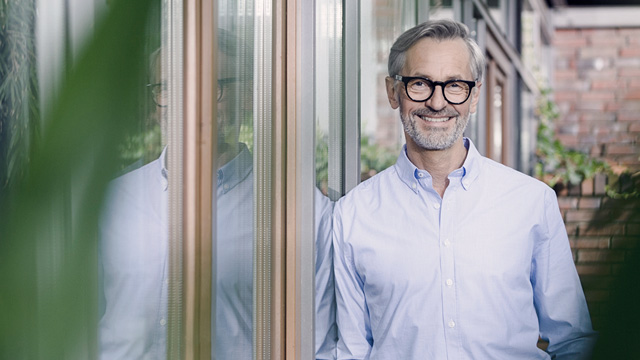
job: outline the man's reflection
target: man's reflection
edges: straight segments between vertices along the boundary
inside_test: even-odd
[[[157,160],[115,179],[110,186],[109,199],[100,227],[100,246],[102,315],[99,327],[100,359],[160,359],[166,357],[168,261],[167,174],[165,149]],[[216,172],[216,245],[213,262],[215,278],[213,322],[212,357],[219,359],[252,359],[253,299],[253,249],[254,245],[253,216],[253,155],[242,139],[251,140],[251,127],[252,89],[251,85],[253,60],[246,46],[241,46],[234,36],[223,30],[219,30],[218,45],[217,117],[218,121]],[[318,359],[334,359],[336,332],[330,233],[333,203],[316,189],[316,317],[316,346]],[[161,75],[161,51],[157,51],[152,58],[152,74],[149,86],[155,106],[152,117],[163,126],[163,142],[166,137],[166,82]]]

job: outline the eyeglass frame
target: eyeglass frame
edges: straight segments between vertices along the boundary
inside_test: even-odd
[[[239,80],[237,77],[226,78],[218,79],[217,82],[218,89],[220,90],[217,94],[217,101],[220,102],[224,95],[224,87],[230,84]],[[159,93],[156,89],[167,84],[160,82],[162,83],[152,83],[146,84],[146,88],[147,87],[151,89],[152,97],[153,102],[159,107],[163,107],[163,108],[168,106],[168,104],[164,105],[159,103],[156,98]],[[161,89],[161,91],[167,91]]]
[[[424,77],[414,77],[404,76],[396,74],[393,79],[400,81],[404,83],[405,91],[406,95],[411,101],[420,103],[421,102],[426,102],[434,95],[436,86],[440,86],[442,91],[443,97],[449,104],[454,105],[460,105],[464,103],[469,99],[472,92],[472,89],[476,86],[477,82],[476,80],[472,81],[467,80],[455,79],[448,80],[443,82],[439,81],[434,81]],[[445,92],[445,87],[449,84],[455,82],[463,82],[469,86],[469,90],[467,96],[463,101],[459,102],[453,102],[447,99]],[[412,98],[409,94],[408,87],[409,82],[416,79],[424,80],[426,84],[431,84],[431,93],[426,99],[422,100],[416,100]]]

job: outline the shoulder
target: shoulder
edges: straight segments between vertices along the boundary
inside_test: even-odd
[[[505,165],[488,158],[482,157],[481,177],[487,181],[499,185],[498,187],[505,190],[515,188],[522,190],[534,191],[539,194],[553,191],[547,184],[531,176]]]
[[[341,208],[357,206],[364,206],[368,204],[372,201],[376,201],[384,192],[389,190],[398,185],[395,183],[400,183],[395,165],[384,170],[359,184],[336,202],[336,208]]]

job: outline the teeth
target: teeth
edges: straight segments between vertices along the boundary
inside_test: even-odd
[[[427,121],[432,122],[445,122],[449,120],[450,118],[451,117],[446,117],[432,118],[427,116],[423,116],[419,115],[420,118]]]

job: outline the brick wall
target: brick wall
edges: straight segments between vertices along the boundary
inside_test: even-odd
[[[638,143],[640,132],[640,28],[556,29],[554,41],[555,63],[554,93],[561,115],[556,125],[556,135],[566,147],[584,151],[606,161],[616,169],[635,171],[640,170],[640,147]],[[607,181],[605,175],[598,175],[595,179],[585,182],[580,186],[558,189],[559,201],[569,236],[577,269],[582,281],[595,328],[599,329],[605,323],[610,312],[611,291],[622,270],[640,243],[640,205],[637,200],[614,200],[605,195],[604,187]]]
[[[607,320],[607,316],[610,311],[608,307],[611,299],[611,291],[626,262],[633,256],[633,252],[640,244],[640,203],[635,200],[614,200],[604,194],[604,178],[600,174],[596,179],[585,182],[580,186],[558,189],[558,199],[569,237],[577,269],[581,279],[595,328],[599,329]]]
[[[555,75],[554,84],[555,100],[562,114],[557,124],[558,138],[567,146],[584,151],[607,160],[610,164],[640,171],[640,147],[638,143],[640,131],[640,27],[634,28],[559,29],[555,33],[554,45],[555,53]]]

